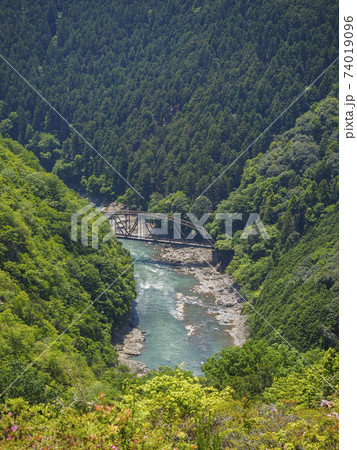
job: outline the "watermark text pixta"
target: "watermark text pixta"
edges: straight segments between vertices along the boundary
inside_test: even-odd
[[[143,238],[145,235],[145,228],[144,224],[148,221],[155,219],[155,221],[160,221],[160,226],[151,229],[150,233],[154,235],[170,235],[169,223],[174,221],[173,234],[173,239],[180,239],[182,235],[182,228],[187,227],[187,222],[182,223],[180,213],[175,213],[172,217],[168,214],[160,214],[160,218],[149,213],[139,213],[138,218],[140,234]],[[239,239],[248,239],[249,236],[259,234],[265,239],[269,239],[270,237],[258,213],[251,213],[246,221],[244,229]],[[192,213],[187,214],[191,224],[195,228],[184,239],[189,240],[195,239],[196,231],[205,239],[213,239],[207,230],[203,226],[207,221],[211,215],[210,213],[204,213],[199,219]],[[226,239],[232,239],[233,235],[233,221],[242,221],[242,213],[216,213],[214,219],[224,221],[224,231]]]
[[[192,213],[188,213],[184,220],[179,212],[174,214],[141,212],[136,213],[134,219],[131,212],[121,211],[105,216],[91,203],[71,215],[71,240],[77,241],[80,235],[81,244],[86,246],[90,245],[98,250],[100,237],[99,228],[102,223],[108,220],[111,230],[102,237],[103,243],[114,236],[121,237],[127,237],[139,239],[147,239],[148,235],[158,240],[162,238],[168,238],[172,240],[192,240],[196,238],[213,241],[212,237],[204,226],[213,214],[205,213],[199,218]],[[258,213],[249,213],[239,238],[244,240],[253,235],[260,235],[264,239],[269,239],[270,237]],[[243,219],[243,213],[216,213],[214,217],[216,221],[222,221],[224,225],[224,239],[232,239],[234,233],[233,229],[237,230]]]

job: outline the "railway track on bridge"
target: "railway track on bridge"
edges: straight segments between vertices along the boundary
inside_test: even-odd
[[[152,213],[144,211],[123,210],[114,213],[106,214],[116,237],[123,239],[146,241],[146,242],[167,244],[200,248],[205,248],[215,250],[215,244],[213,239],[207,236],[207,232],[203,227],[186,220],[181,219],[178,215],[171,215],[160,213]]]

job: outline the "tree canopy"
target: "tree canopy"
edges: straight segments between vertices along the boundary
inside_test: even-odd
[[[159,2],[154,0],[116,1],[107,0],[98,2],[61,0],[44,3],[39,0],[23,1],[5,0],[0,11],[1,28],[0,37],[5,50],[4,55],[16,68],[107,160],[123,176],[145,197],[145,207],[152,192],[159,192],[164,195],[181,190],[189,197],[197,196],[311,83],[333,62],[338,52],[338,6],[335,1],[265,0],[261,2],[237,1],[177,1]],[[123,194],[128,185],[95,153],[2,61],[0,65],[0,131],[33,149],[45,168],[51,169],[68,184],[96,196],[116,197]],[[264,150],[274,135],[293,126],[297,117],[308,110],[311,104],[324,98],[337,78],[337,67],[331,67],[274,125],[263,137],[232,166],[206,194],[215,205],[239,185],[244,161]]]

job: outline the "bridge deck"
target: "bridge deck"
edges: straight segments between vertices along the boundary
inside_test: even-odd
[[[165,214],[159,213],[154,213],[126,210],[122,210],[112,214],[108,217],[111,226],[117,238],[128,239],[156,243],[169,244],[173,245],[200,248],[215,249],[215,244],[212,238],[205,238],[205,230],[202,226],[195,225],[188,221]],[[198,240],[193,240],[185,238],[177,239],[174,233],[171,239],[166,230],[164,235],[160,235],[154,231],[158,225],[157,220],[170,222],[175,230],[181,236],[181,226],[199,233],[204,237]]]
[[[158,244],[166,244],[182,246],[191,247],[202,248],[214,250],[214,248],[212,245],[193,241],[188,241],[169,239],[155,239],[151,237],[140,237],[116,233],[116,237],[120,239],[136,240],[139,241],[148,242]]]

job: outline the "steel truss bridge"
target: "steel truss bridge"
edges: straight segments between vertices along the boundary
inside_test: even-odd
[[[203,227],[177,217],[159,213],[151,213],[143,211],[122,210],[107,216],[116,237],[123,239],[137,240],[155,243],[159,243],[204,248],[215,250],[215,244],[213,239],[207,237],[207,232]],[[187,236],[183,235],[188,232]]]

